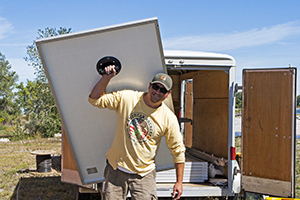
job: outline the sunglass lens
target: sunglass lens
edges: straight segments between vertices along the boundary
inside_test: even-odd
[[[155,90],[157,90],[161,88],[156,84],[152,84],[152,88]]]
[[[164,88],[160,88],[160,92],[164,94],[166,94],[168,91]]]
[[[161,93],[166,94],[168,91],[167,92],[166,88],[158,86],[157,84],[152,84],[152,88],[155,90],[158,90],[159,89]]]

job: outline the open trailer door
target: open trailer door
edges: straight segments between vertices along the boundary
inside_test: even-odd
[[[247,69],[243,70],[243,102],[242,125],[242,188],[244,191],[272,195],[270,196],[295,197],[295,127],[296,97],[296,68],[286,68],[282,69]]]

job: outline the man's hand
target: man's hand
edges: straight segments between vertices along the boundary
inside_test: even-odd
[[[173,190],[172,199],[176,200],[180,199],[181,196],[183,191],[182,182],[176,182],[173,188]]]
[[[110,78],[111,78],[116,75],[115,65],[110,65],[104,68],[106,73],[107,74],[102,75],[104,76],[106,75]]]
[[[175,163],[176,173],[177,182],[175,184],[173,188],[173,191],[172,198],[176,200],[180,199],[181,196],[183,192],[182,182],[183,178],[184,164],[185,163]]]
[[[105,90],[111,78],[113,78],[116,74],[115,65],[111,65],[106,67],[105,68],[106,74],[103,74],[103,75],[99,81],[94,87],[89,96],[89,97],[93,99],[97,99],[101,97],[101,96],[105,94]]]

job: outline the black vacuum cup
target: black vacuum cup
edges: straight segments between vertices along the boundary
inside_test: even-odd
[[[105,71],[104,68],[110,65],[115,65],[116,74],[118,74],[121,70],[121,65],[120,61],[116,58],[111,56],[106,56],[102,58],[97,62],[96,68],[99,74],[102,75],[107,73]]]

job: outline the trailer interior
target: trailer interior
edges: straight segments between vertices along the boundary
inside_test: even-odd
[[[207,179],[203,181],[191,181],[183,183],[184,190],[183,197],[188,197],[199,196],[200,192],[202,196],[228,196],[233,195],[232,190],[232,180],[228,180],[228,174],[232,175],[230,169],[228,173],[228,167],[233,165],[227,160],[230,154],[230,150],[234,145],[234,141],[231,140],[233,134],[232,127],[232,97],[232,80],[230,69],[235,67],[234,60],[226,55],[202,55],[199,51],[197,56],[190,52],[165,51],[165,60],[168,71],[173,80],[172,96],[175,113],[178,118],[186,147],[186,163],[203,162],[207,162]],[[172,183],[157,183],[157,188],[158,196],[169,196],[173,186]]]

